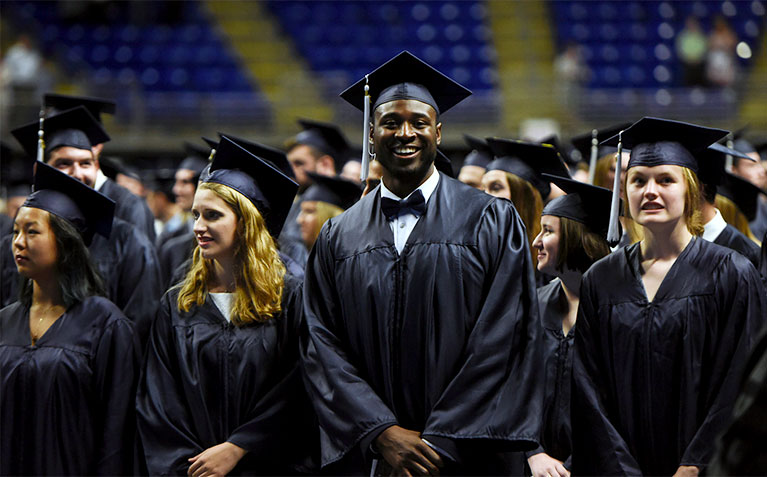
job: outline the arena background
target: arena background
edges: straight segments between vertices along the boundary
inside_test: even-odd
[[[338,98],[338,92],[393,55],[406,48],[471,89],[475,95],[444,116],[444,149],[458,166],[467,150],[461,134],[538,140],[554,132],[567,150],[569,137],[599,127],[652,115],[743,131],[744,136],[758,141],[767,138],[767,51],[765,47],[766,7],[765,1],[457,1],[434,2],[246,1],[118,1],[1,1],[0,6],[2,56],[26,34],[45,60],[36,85],[14,89],[4,71],[0,134],[4,142],[17,148],[9,132],[12,128],[37,119],[42,91],[114,98],[118,113],[104,121],[113,139],[104,151],[141,167],[172,167],[183,155],[182,143],[224,131],[279,147],[299,130],[298,117],[338,123],[353,144],[361,144],[360,113]],[[704,34],[709,35],[716,17],[722,16],[737,38],[736,75],[727,85],[690,84],[678,55],[676,41],[690,15],[698,17]]]

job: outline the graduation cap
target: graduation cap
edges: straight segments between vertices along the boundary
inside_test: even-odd
[[[211,153],[210,148],[206,148],[201,145],[187,141],[184,142],[185,157],[176,169],[185,169],[194,171],[196,176],[199,176],[202,171],[209,163],[209,158]]]
[[[252,154],[269,162],[292,180],[296,181],[295,173],[287,158],[285,153],[275,148],[259,143],[247,140],[219,132],[219,136],[228,138]],[[212,147],[217,147],[217,145]]]
[[[722,177],[721,183],[718,188],[718,194],[730,199],[746,217],[749,222],[753,221],[756,217],[758,209],[758,198],[759,194],[767,195],[767,191],[761,189],[749,181],[729,172],[725,172]]]
[[[90,151],[93,146],[107,142],[111,139],[101,126],[83,105],[44,119],[44,149],[51,151],[56,148],[65,146]],[[42,119],[40,122],[34,122],[15,129],[11,131],[14,136],[29,157],[42,159],[38,153],[38,133],[43,123]]]
[[[93,235],[97,233],[108,238],[111,232],[115,206],[115,202],[94,189],[46,164],[37,162],[34,180],[34,192],[28,197],[23,206],[45,210],[71,223],[78,230],[87,246],[91,242]]]
[[[662,165],[676,165],[688,168],[697,174],[700,170],[696,155],[705,151],[708,147],[726,136],[728,131],[714,128],[710,128],[678,121],[651,117],[644,117],[629,127],[601,143],[617,147],[619,154],[624,147],[632,150],[627,168],[638,166],[652,167]],[[615,176],[611,214],[610,231],[608,235],[608,241],[611,245],[619,242],[618,222],[621,161],[618,161]]]
[[[591,132],[582,134],[571,138],[571,142],[574,147],[580,154],[583,160],[589,161],[589,183],[593,185],[597,159],[611,153],[617,152],[617,148],[612,146],[598,145],[602,142],[616,135],[621,131],[630,127],[631,123],[623,123],[599,129],[594,128]]]
[[[46,108],[52,108],[55,113],[61,112],[67,110],[80,106],[84,106],[99,123],[102,123],[101,113],[113,115],[116,110],[116,102],[107,99],[81,96],[72,96],[59,94],[47,93],[44,96],[44,104]]]
[[[311,179],[313,183],[306,191],[302,197],[302,201],[319,201],[329,203],[345,210],[353,205],[361,198],[362,190],[358,184],[340,177],[331,177],[309,172],[307,173]]]
[[[471,148],[471,152],[466,157],[463,163],[464,166],[476,166],[486,169],[487,165],[493,160],[493,155],[492,151],[485,140],[464,134],[464,139],[467,145]]]
[[[515,175],[531,183],[539,192],[544,201],[551,192],[550,181],[542,177],[543,173],[569,178],[570,176],[566,166],[556,149],[550,145],[495,138],[488,138],[487,143],[496,158],[487,166],[487,170],[501,170]]]
[[[382,104],[397,100],[416,100],[432,106],[439,116],[472,94],[472,92],[407,51],[403,51],[361,79],[341,93],[342,98],[364,113],[363,122],[363,149],[361,181],[366,181],[370,155],[368,146],[370,113]]]
[[[721,184],[726,173],[726,158],[728,155],[735,158],[756,162],[754,159],[739,151],[730,148],[719,143],[715,143],[710,145],[707,149],[697,154],[696,158],[698,159],[699,167],[698,177],[701,182],[710,186],[717,186]]]
[[[219,143],[214,159],[210,166],[210,173],[201,181],[221,184],[229,187],[239,192],[249,199],[264,217],[268,231],[273,237],[277,237],[280,233],[299,187],[297,183],[292,180],[268,162],[249,152],[224,135]]]
[[[298,123],[304,129],[295,136],[295,144],[304,144],[314,147],[323,153],[332,157],[336,163],[336,167],[340,166],[346,161],[350,147],[348,142],[342,132],[336,125],[307,119],[299,119]]]
[[[555,198],[544,207],[541,215],[549,215],[571,219],[586,225],[590,230],[599,235],[606,237],[608,230],[610,214],[610,206],[612,191],[608,189],[584,183],[571,179],[544,173],[543,177],[556,185],[566,193],[566,195]]]

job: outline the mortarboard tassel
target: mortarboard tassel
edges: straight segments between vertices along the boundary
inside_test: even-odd
[[[36,160],[40,162],[44,162],[44,151],[45,147],[44,136],[44,128],[45,110],[44,108],[40,110],[39,119],[38,140],[37,151],[37,155]]]
[[[725,170],[728,172],[732,172],[733,160],[733,156],[729,154],[725,154]],[[731,149],[734,149],[733,133],[729,133],[727,137],[726,146]]]
[[[610,246],[615,246],[620,242],[621,234],[619,219],[620,209],[620,184],[622,168],[622,130],[619,133],[616,157],[616,166],[611,203],[609,226],[607,237],[607,241]]]
[[[216,149],[212,147],[208,158],[208,162],[212,162],[214,160],[216,153]]]
[[[368,75],[365,76],[366,83],[364,88],[363,131],[362,153],[360,178],[363,183],[366,182],[369,172],[370,153],[369,149],[370,119],[370,98],[368,80]]]
[[[592,129],[592,137],[590,153],[589,169],[588,178],[588,183],[594,186],[596,165],[598,157],[598,133],[597,129]]]

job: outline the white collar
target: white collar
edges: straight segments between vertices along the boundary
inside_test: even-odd
[[[723,218],[721,212],[716,208],[716,215],[710,221],[704,225],[704,232],[702,236],[706,241],[712,242],[722,233],[727,226],[726,222]]]
[[[95,181],[94,188],[95,190],[100,191],[100,190],[107,180],[107,176],[103,173],[101,169],[100,168],[97,172],[97,176]]]
[[[427,202],[439,183],[440,178],[440,174],[433,165],[428,179],[421,184],[416,190],[420,190],[424,197],[424,201]],[[383,179],[380,184],[381,197],[399,200],[403,199],[398,196],[389,190],[385,185]],[[404,199],[406,199],[415,192],[415,190],[406,196]]]

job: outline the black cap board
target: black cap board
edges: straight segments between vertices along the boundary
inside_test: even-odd
[[[185,141],[183,144],[185,153],[186,155],[177,168],[194,171],[195,175],[198,176],[209,163],[208,159],[210,155],[210,148],[205,147],[196,143]]]
[[[676,165],[689,168],[697,173],[700,165],[694,156],[727,135],[729,131],[672,120],[650,117],[644,117],[623,131],[620,135],[623,149],[631,149],[631,156],[629,161],[628,168],[640,166]],[[601,143],[611,146],[618,146],[619,135],[617,134]]]
[[[102,121],[101,113],[115,115],[116,105],[114,101],[102,98],[79,96],[74,96],[50,93],[44,94],[44,104],[46,108],[50,108],[56,113],[71,109],[80,106],[84,106],[100,124]]]
[[[543,173],[569,178],[569,173],[565,164],[555,148],[550,145],[495,138],[488,138],[487,142],[496,159],[487,165],[487,170],[501,170],[515,175],[531,183],[539,192],[544,201],[551,192],[550,181],[542,177]]]
[[[58,147],[66,146],[89,151],[93,146],[107,142],[111,139],[101,126],[84,106],[79,106],[52,116],[44,120],[44,133],[45,151],[51,151]],[[39,122],[36,121],[10,131],[30,158],[35,158],[37,154]]]
[[[465,166],[475,166],[483,168],[486,168],[489,163],[493,160],[493,154],[486,141],[466,134],[464,134],[464,139],[467,145],[471,148],[471,152],[465,157],[463,164]]]
[[[583,159],[588,161],[591,155],[593,131],[572,137],[570,141],[575,149],[579,151]],[[620,123],[622,124],[608,126],[600,129],[596,129],[597,133],[596,136],[598,144],[616,135],[621,131],[626,129],[631,126],[631,123]],[[616,152],[616,146],[598,145],[598,157],[602,157],[607,154]]]
[[[319,201],[329,203],[345,210],[353,205],[361,198],[362,190],[358,184],[337,176],[333,177],[326,176],[309,172],[308,174],[313,183],[302,196],[302,202],[311,201]]]
[[[341,93],[342,98],[358,109],[364,110],[365,84],[369,84],[369,92],[373,105],[372,110],[387,102],[403,99],[413,99],[432,106],[440,115],[471,95],[471,91],[459,84],[423,61],[408,51],[403,51],[361,79]]]
[[[761,194],[767,195],[767,191],[761,189],[749,181],[729,172],[725,172],[717,193],[733,201],[738,208],[746,217],[749,222],[753,221],[756,218],[758,210],[758,196]]]
[[[277,237],[281,231],[298,189],[299,185],[268,162],[252,154],[224,135],[216,148],[216,154],[210,167],[210,173],[200,181],[225,185],[239,192],[250,200],[264,217],[267,228],[273,237]]]
[[[606,238],[609,224],[612,190],[588,184],[574,180],[544,173],[543,177],[556,185],[566,193],[567,195],[558,197],[549,202],[544,208],[541,215],[549,215],[571,219],[584,224],[595,233]]]
[[[350,147],[347,140],[341,131],[336,125],[307,119],[299,119],[298,123],[304,129],[295,136],[295,144],[303,144],[315,147],[324,154],[331,156],[335,161],[337,166],[346,162]]]
[[[111,232],[115,206],[115,202],[87,185],[44,163],[37,163],[34,181],[34,192],[28,197],[23,206],[45,210],[71,223],[80,233],[86,245],[90,244],[94,232],[108,238]]]
[[[451,160],[441,151],[438,148],[434,163],[436,169],[440,172],[448,176],[448,177],[455,178],[455,174],[453,169]]]
[[[699,165],[698,179],[703,183],[712,186],[717,186],[722,183],[724,177],[726,172],[726,154],[736,158],[755,162],[755,160],[739,151],[730,148],[719,143],[714,143],[705,150],[700,152],[696,155]]]
[[[279,150],[269,146],[230,135],[218,132],[219,136],[228,138],[252,154],[271,163],[275,167],[291,179],[295,181],[295,173],[287,158],[286,154]]]

